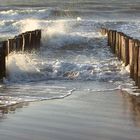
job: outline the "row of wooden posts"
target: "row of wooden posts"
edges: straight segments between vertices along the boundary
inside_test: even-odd
[[[15,38],[9,39],[5,41],[0,42],[0,79],[3,79],[3,77],[6,77],[6,57],[12,52],[19,52],[21,51],[30,52],[34,50],[38,50],[40,47],[41,34],[41,30],[33,30],[35,31],[30,31],[26,32],[14,37]]]
[[[116,54],[117,57],[124,62],[125,66],[129,65],[130,67],[130,77],[135,81],[136,85],[140,88],[140,41],[137,39],[135,39],[121,32],[117,32],[116,30],[110,30],[105,28],[101,28],[101,34],[103,35],[107,35],[108,42],[108,46],[110,46],[113,53]]]

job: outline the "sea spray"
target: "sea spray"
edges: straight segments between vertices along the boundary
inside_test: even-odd
[[[6,65],[7,69],[7,78],[11,81],[15,82],[19,82],[23,80],[31,80],[33,75],[34,75],[34,78],[36,78],[36,76],[40,71],[38,67],[37,66],[35,58],[36,55],[25,53],[11,53],[6,60],[7,60],[7,67]],[[37,57],[36,58],[37,60]]]

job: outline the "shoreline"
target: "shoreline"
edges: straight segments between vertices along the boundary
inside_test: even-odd
[[[122,93],[118,91],[100,92],[86,92],[88,93],[82,92],[83,93],[76,91],[69,97],[57,100],[50,100],[38,102],[34,102],[27,104],[22,105],[15,110],[11,111],[0,119],[0,134],[2,140],[39,140],[37,139],[44,140],[64,140],[68,139],[68,140],[72,139],[77,140],[86,140],[84,139],[91,140],[95,139],[98,140],[105,140],[110,139],[115,140],[120,138],[122,140],[139,140],[140,134],[140,115],[135,105],[129,99],[126,94]]]

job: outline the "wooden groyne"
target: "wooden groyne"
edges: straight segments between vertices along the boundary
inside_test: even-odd
[[[40,48],[41,34],[41,30],[33,30],[35,31],[30,31],[26,32],[14,37],[15,38],[9,39],[8,39],[5,41],[0,42],[0,79],[3,79],[3,77],[6,77],[6,57],[12,52],[20,52],[18,51],[26,52],[30,52],[34,50],[38,50]]]
[[[119,32],[115,30],[110,30],[102,27],[100,31],[102,35],[107,35],[108,45],[109,46],[110,46],[113,53],[121,60],[122,60],[126,67],[128,64],[130,67],[130,76],[135,82],[139,89],[140,87],[140,41],[129,36],[121,32]]]

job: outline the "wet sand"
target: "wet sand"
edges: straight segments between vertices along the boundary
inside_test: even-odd
[[[14,106],[4,111],[2,115],[2,110],[1,109],[0,130],[0,140],[140,140],[140,117],[138,104],[135,104],[130,96],[126,94],[122,94],[121,92],[116,90],[117,91],[103,92],[75,92],[70,96],[66,98],[62,99],[31,103],[28,105],[23,105],[17,106],[16,111]]]

